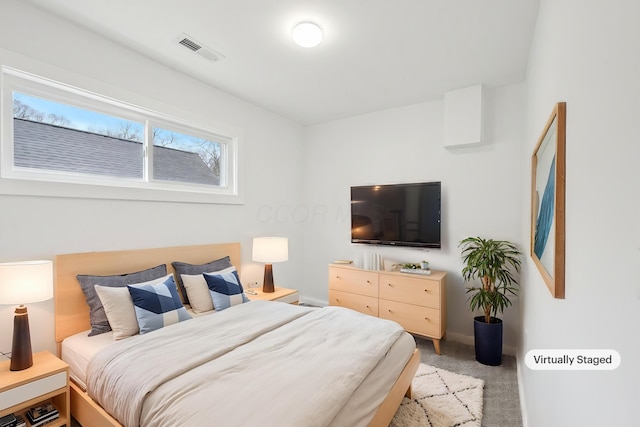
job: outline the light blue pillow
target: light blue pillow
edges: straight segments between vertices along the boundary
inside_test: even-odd
[[[203,275],[207,283],[212,299],[215,311],[219,311],[243,303],[250,301],[244,293],[242,286],[235,267],[231,267],[214,273],[204,273]]]
[[[183,305],[177,291],[176,285],[172,276],[161,283],[146,285],[128,285],[129,292],[132,298],[141,335],[142,334],[153,331],[172,324],[191,319],[191,317]]]

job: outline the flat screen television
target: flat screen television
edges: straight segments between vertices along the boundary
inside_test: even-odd
[[[425,248],[441,248],[441,182],[424,182],[417,183],[382,185],[351,186],[351,243],[356,243],[403,246]]]

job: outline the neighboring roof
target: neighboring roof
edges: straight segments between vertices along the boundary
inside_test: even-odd
[[[16,166],[100,175],[138,178],[142,177],[142,163],[143,147],[141,143],[34,121],[14,118],[14,161]],[[219,185],[219,178],[212,175],[211,171],[198,154],[166,147],[154,146],[154,179],[214,185]]]

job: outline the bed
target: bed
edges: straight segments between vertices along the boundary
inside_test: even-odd
[[[311,308],[276,302],[256,301],[201,315],[152,332],[116,341],[109,333],[86,337],[90,329],[89,310],[76,276],[80,274],[107,275],[136,271],[164,263],[169,274],[175,273],[171,262],[178,261],[200,264],[227,256],[239,272],[240,266],[240,243],[218,244],[59,255],[55,257],[55,330],[58,353],[71,367],[71,414],[85,427],[133,425],[168,425],[200,423],[206,419],[224,425],[248,425],[268,421],[281,425],[357,425],[388,426],[404,395],[411,395],[411,382],[419,364],[419,355],[412,337],[403,331],[399,332],[390,323],[337,307]],[[134,378],[133,373],[146,370],[149,384],[134,379],[128,388],[122,378]],[[346,325],[343,331],[335,330],[335,324]],[[324,380],[332,382],[333,386],[322,385]]]

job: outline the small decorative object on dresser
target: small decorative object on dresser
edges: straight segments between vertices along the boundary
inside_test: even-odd
[[[345,265],[331,264],[329,268],[329,304],[349,308],[370,315],[395,321],[404,327],[406,331],[432,339],[436,353],[440,355],[440,341],[446,334],[446,272],[432,271],[430,275],[415,274],[387,271],[374,271],[364,270]]]

